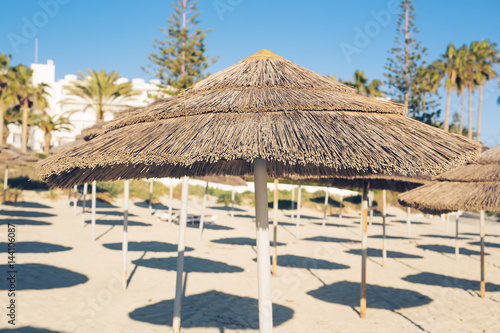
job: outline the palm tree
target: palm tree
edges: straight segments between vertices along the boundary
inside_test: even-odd
[[[476,42],[471,43],[470,52],[474,55],[476,62],[474,80],[478,87],[479,91],[478,119],[477,126],[477,135],[476,139],[480,141],[481,120],[482,106],[482,97],[483,85],[489,80],[498,76],[493,66],[500,61],[500,57],[498,55],[498,50],[495,50],[496,44],[484,40],[480,42],[474,41]]]
[[[447,91],[447,95],[445,115],[444,124],[444,130],[447,131],[449,130],[449,112],[450,108],[451,92],[456,86],[456,74],[457,76],[456,67],[457,54],[455,46],[451,42],[447,48],[446,52],[441,56],[442,67],[446,76],[445,87]]]
[[[102,68],[100,72],[88,69],[88,76],[78,71],[79,79],[64,87],[69,94],[74,97],[62,103],[66,104],[83,105],[83,110],[74,110],[77,111],[85,111],[89,109],[95,110],[97,122],[102,122],[106,113],[112,111],[118,107],[126,106],[124,103],[130,100],[134,96],[139,93],[133,90],[131,82],[117,83],[119,73],[116,70],[108,74]]]
[[[464,102],[465,90],[467,86],[468,77],[472,75],[469,72],[468,74],[469,68],[467,63],[469,58],[469,50],[467,46],[463,45],[457,52],[457,60],[456,64],[457,68],[456,85],[457,93],[461,98],[461,109],[459,119],[459,134],[462,135],[463,131]]]
[[[477,87],[477,83],[475,79],[476,74],[476,55],[467,47],[467,52],[463,54],[466,54],[461,62],[461,67],[463,67],[461,73],[463,84],[464,90],[467,89],[468,91],[468,138],[471,139],[473,134],[472,127],[472,96],[473,92]]]
[[[443,77],[442,62],[436,60],[435,62],[427,66],[424,64],[419,68],[417,70],[416,82],[420,97],[421,97],[422,109],[423,114],[425,115],[427,107],[427,95],[437,94],[437,91],[441,84],[441,81]]]
[[[47,87],[49,86],[41,82],[38,86],[34,87],[32,81],[32,77],[33,71],[25,66],[23,65],[14,66],[12,73],[9,78],[11,81],[11,94],[16,96],[18,104],[22,107],[22,125],[21,148],[23,152],[27,152],[29,118],[29,109],[34,109],[38,107],[47,105],[46,95],[48,97]]]
[[[360,94],[366,96],[377,97],[381,97],[385,94],[380,90],[381,85],[383,87],[383,83],[377,79],[372,80],[369,84],[364,72],[356,70],[354,74],[354,83],[350,80],[344,81],[340,81],[343,83],[353,88]],[[336,77],[329,77],[333,79]]]
[[[11,101],[11,96],[8,91],[9,85],[8,86],[9,81],[9,77],[11,72],[10,61],[10,55],[0,54],[0,144],[4,144],[4,116],[6,109],[9,105]]]
[[[44,154],[48,155],[49,154],[51,139],[52,141],[52,132],[57,131],[70,131],[73,126],[69,119],[70,118],[63,115],[59,116],[55,115],[50,115],[45,112],[41,115],[34,121],[35,126],[39,127],[44,133]]]

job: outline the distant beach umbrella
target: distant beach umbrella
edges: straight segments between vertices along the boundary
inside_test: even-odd
[[[9,170],[9,166],[27,166],[26,162],[35,162],[39,160],[35,157],[31,156],[30,154],[21,152],[20,150],[10,145],[0,145],[0,164],[5,165],[4,178],[3,196],[2,200],[2,204],[6,205],[6,197],[8,185]]]
[[[415,208],[425,213],[434,214],[457,212],[456,219],[456,252],[458,255],[458,225],[459,211],[480,211],[480,232],[481,254],[481,276],[480,289],[481,297],[485,297],[484,250],[484,224],[485,216],[484,211],[500,211],[500,144],[482,153],[476,161],[444,173],[438,176],[430,183],[418,188],[400,195],[398,200],[402,205]]]
[[[436,174],[476,158],[480,148],[479,144],[463,137],[445,132],[407,117],[407,110],[401,104],[357,95],[353,89],[297,65],[267,50],[263,50],[219,72],[209,76],[169,100],[107,125],[99,138],[51,157],[39,164],[39,173],[43,179],[54,186],[65,187],[92,180],[105,180],[216,175],[254,176],[259,286],[259,325],[261,332],[271,332],[273,325],[271,310],[271,277],[270,270],[267,189],[267,177],[280,178],[292,175],[309,176],[345,176],[400,173],[404,175]]]

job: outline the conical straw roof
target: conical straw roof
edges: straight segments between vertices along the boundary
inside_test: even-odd
[[[16,159],[23,162],[37,162],[38,160],[39,159],[27,153],[22,152],[21,150],[11,145],[0,145],[0,159],[4,161],[10,160],[11,162],[12,163],[8,165],[15,165],[22,166],[26,165],[25,163],[21,163],[12,161],[14,159]]]
[[[478,210],[500,210],[500,145],[499,145],[481,154],[479,158],[473,163],[449,171],[438,176],[435,181],[399,196],[399,201],[402,205],[416,208],[424,212],[436,214],[461,210],[465,211]]]
[[[65,151],[42,162],[39,166],[39,172],[44,180],[55,186],[67,186],[91,180],[110,180],[129,178],[200,176],[209,174],[241,176],[252,173],[253,160],[260,157],[267,160],[269,177],[283,177],[292,175],[348,177],[382,173],[407,175],[436,174],[476,158],[479,153],[479,145],[475,142],[408,118],[406,109],[398,103],[361,96],[348,87],[297,65],[268,51],[261,51],[224,70],[212,75],[175,97],[153,106],[138,110],[135,114],[108,124],[100,138]]]

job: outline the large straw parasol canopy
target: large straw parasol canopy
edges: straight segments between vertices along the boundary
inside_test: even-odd
[[[485,151],[475,162],[465,165],[444,173],[435,178],[435,181],[416,189],[400,195],[399,202],[404,206],[410,206],[427,213],[435,214],[451,212],[460,210],[464,211],[479,210],[500,210],[500,145],[495,147]]]
[[[66,150],[40,163],[38,170],[42,178],[53,186],[64,187],[93,180],[107,181],[119,179],[216,175],[230,175],[241,176],[253,173],[253,161],[257,158],[267,159],[267,172],[270,177],[284,177],[296,174],[304,176],[337,176],[348,177],[381,173],[402,175],[437,174],[476,158],[479,153],[479,144],[460,136],[451,134],[408,118],[405,107],[394,102],[358,95],[353,89],[297,65],[267,50],[262,50],[226,69],[211,75],[175,97],[137,111],[130,115],[104,126],[104,133],[99,138]]]

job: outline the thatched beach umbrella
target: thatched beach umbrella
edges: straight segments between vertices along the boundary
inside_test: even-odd
[[[27,153],[23,152],[19,149],[11,145],[0,145],[0,164],[5,165],[4,182],[3,197],[3,204],[7,203],[6,202],[6,193],[8,185],[8,174],[9,166],[26,166],[26,162],[37,162],[39,159]]]
[[[491,210],[496,211],[500,210],[500,144],[482,153],[475,162],[444,173],[435,178],[435,181],[399,196],[399,201],[402,205],[413,207],[425,213],[436,214],[458,211],[480,211],[480,232],[481,254],[481,276],[480,289],[481,297],[485,297],[484,248],[484,227],[485,211]],[[457,223],[456,244],[458,243],[458,213],[456,223]]]
[[[222,71],[215,73],[155,108],[110,124],[98,141],[86,143],[46,160],[39,165],[39,174],[50,184],[64,187],[91,180],[105,180],[162,177],[202,176],[212,174],[241,176],[254,173],[259,286],[259,319],[261,332],[272,332],[272,324],[267,195],[267,177],[280,178],[295,175],[312,177],[325,176],[349,176],[382,173],[421,174],[436,174],[477,157],[480,148],[477,143],[408,118],[406,109],[401,104],[369,98],[356,94],[353,89],[308,70],[270,52],[263,50]]]
[[[200,177],[196,177],[193,179],[204,181],[206,182],[205,191],[203,200],[203,204],[202,213],[200,218],[199,231],[199,239],[201,239],[203,231],[205,218],[205,213],[207,201],[208,193],[209,183],[215,183],[219,184],[228,185],[232,187],[231,217],[234,217],[234,210],[235,188],[237,186],[247,186],[247,184],[241,177],[229,176],[211,175],[209,176]]]

